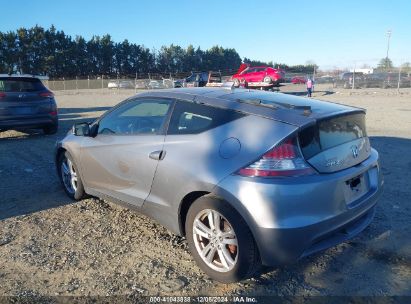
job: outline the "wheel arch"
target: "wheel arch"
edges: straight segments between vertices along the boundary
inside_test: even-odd
[[[63,147],[61,146],[57,148],[55,154],[55,163],[57,166],[59,158],[61,154],[66,152],[67,150]]]
[[[255,223],[249,213],[247,209],[242,206],[231,194],[227,192],[223,189],[216,187],[212,192],[204,191],[194,191],[187,194],[182,200],[180,204],[179,213],[179,226],[181,236],[186,236],[185,226],[187,214],[190,207],[198,198],[205,196],[215,197],[223,200],[227,202],[243,219],[248,226],[255,241],[256,241],[258,249],[260,250],[257,240],[258,240],[258,235],[254,228],[255,228]]]
[[[179,227],[181,235],[185,236],[186,235],[185,226],[187,214],[190,207],[194,202],[194,201],[203,196],[209,195],[211,193],[207,191],[194,191],[185,195],[181,201],[179,208],[179,214],[178,219],[179,223]]]

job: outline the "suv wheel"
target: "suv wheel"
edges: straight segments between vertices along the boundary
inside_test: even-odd
[[[65,191],[69,197],[76,200],[80,200],[85,197],[85,193],[84,189],[83,184],[80,177],[79,172],[71,156],[68,152],[60,153],[57,164],[58,171],[60,179]]]
[[[210,196],[206,196],[198,199],[193,203],[188,212],[186,223],[186,235],[190,250],[195,260],[201,269],[211,278],[224,283],[236,282],[251,276],[258,270],[260,263],[258,251],[251,232],[242,218],[227,202],[219,198]]]

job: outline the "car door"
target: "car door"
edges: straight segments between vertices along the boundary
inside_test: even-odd
[[[253,79],[253,75],[255,71],[255,69],[254,68],[250,68],[246,70],[242,73],[242,76],[245,80],[247,82],[253,82],[252,77]]]
[[[82,143],[81,154],[81,170],[83,174],[86,187],[97,192],[140,207],[150,192],[158,161],[163,157],[162,150],[165,136],[164,129],[173,101],[169,99],[153,98],[146,98],[137,98],[124,103],[107,114],[98,123],[98,131],[96,137],[86,137]]]
[[[253,82],[262,82],[267,73],[266,74],[266,69],[264,68],[257,68],[253,76]]]

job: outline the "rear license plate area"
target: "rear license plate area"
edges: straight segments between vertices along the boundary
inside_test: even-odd
[[[33,109],[30,107],[17,107],[13,109],[13,114],[16,115],[28,115],[33,113]]]
[[[345,197],[347,205],[354,204],[356,205],[355,202],[357,200],[367,193],[369,189],[369,185],[368,180],[366,173],[364,173],[345,181],[344,189]]]

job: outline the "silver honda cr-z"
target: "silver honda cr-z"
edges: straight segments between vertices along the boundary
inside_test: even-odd
[[[65,190],[70,197],[79,200],[87,194],[99,197],[131,207],[153,218],[173,232],[185,236],[192,254],[199,267],[212,278],[222,282],[233,282],[252,276],[261,265],[273,266],[293,261],[351,238],[367,227],[374,215],[376,202],[381,193],[383,183],[377,151],[371,148],[365,125],[365,111],[359,108],[277,93],[252,90],[215,88],[188,88],[145,92],[123,101],[94,122],[76,124],[70,134],[57,144],[56,155],[57,170]]]

